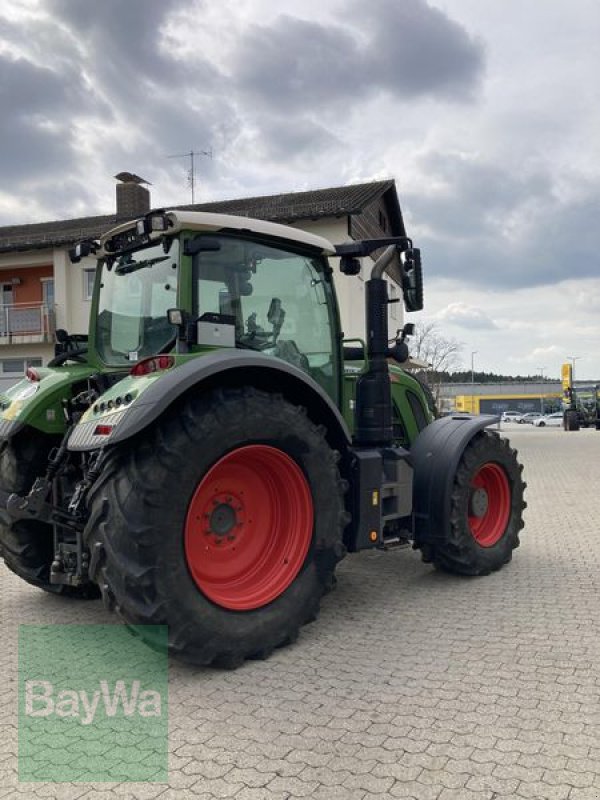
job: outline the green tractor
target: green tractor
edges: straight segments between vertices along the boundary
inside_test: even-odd
[[[507,563],[518,545],[524,506],[522,468],[507,441],[488,428],[495,417],[461,415],[435,419],[421,384],[399,365],[407,361],[409,324],[396,339],[388,339],[388,278],[400,287],[407,311],[419,310],[423,304],[420,253],[406,236],[333,245],[323,238],[285,226],[238,217],[184,211],[156,212],[113,229],[99,241],[82,241],[71,254],[72,261],[93,253],[99,258],[88,337],[58,332],[55,359],[45,368],[29,368],[24,379],[0,397],[0,545],[6,566],[23,579],[47,592],[78,597],[99,597],[151,645],[154,625],[168,625],[169,652],[187,662],[232,667],[294,640],[301,626],[317,616],[322,595],[334,585],[336,564],[349,552],[409,543],[438,568],[459,574],[484,575]],[[378,254],[366,285],[366,341],[343,341],[330,258],[337,255],[344,275],[358,275],[363,257]]]

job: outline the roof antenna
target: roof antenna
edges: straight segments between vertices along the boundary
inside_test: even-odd
[[[169,155],[168,158],[190,158],[190,168],[188,172],[188,184],[191,189],[191,201],[193,205],[195,201],[195,167],[194,160],[195,156],[203,155],[212,159],[213,156],[212,149],[205,151],[192,151],[182,154]]]

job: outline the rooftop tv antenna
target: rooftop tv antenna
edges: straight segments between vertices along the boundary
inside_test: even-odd
[[[195,164],[194,160],[196,156],[205,156],[213,159],[212,148],[210,150],[194,151],[192,150],[188,152],[189,153],[169,155],[168,158],[190,158],[190,168],[188,172],[188,183],[191,189],[191,200],[193,205],[195,201]]]

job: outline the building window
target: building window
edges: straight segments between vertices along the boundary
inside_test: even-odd
[[[379,224],[381,228],[384,232],[387,232],[387,220],[385,216],[381,210],[379,212]]]
[[[2,361],[2,371],[5,373],[24,373],[25,369],[25,363],[23,359],[6,359]]]
[[[28,367],[41,367],[43,362],[41,358],[29,358],[27,359],[4,359],[0,361],[1,370],[3,374],[16,375],[18,374],[23,375]]]
[[[392,320],[398,320],[398,310],[397,310],[399,303],[397,302],[398,298],[398,291],[396,286],[392,284],[389,284],[390,316]]]
[[[93,294],[93,290],[96,271],[95,269],[83,269],[83,279],[84,283],[83,288],[83,299],[87,301],[91,301]]]
[[[42,284],[43,302],[44,306],[48,309],[53,309],[55,304],[54,279],[52,278],[40,278]]]

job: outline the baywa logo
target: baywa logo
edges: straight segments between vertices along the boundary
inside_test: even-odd
[[[149,648],[120,625],[62,625],[38,626],[22,625],[19,632],[19,777],[21,781],[69,782],[130,781],[167,782],[168,696],[167,629],[163,626],[151,626],[147,633],[158,647],[156,651]]]
[[[101,705],[107,717],[115,717],[121,707],[124,717],[131,717],[137,713],[143,717],[161,716],[162,701],[159,692],[152,690],[140,691],[141,682],[134,680],[128,693],[126,681],[118,680],[111,691],[107,681],[100,681],[100,688],[89,695],[85,690],[63,690],[56,692],[53,684],[48,681],[36,681],[30,680],[25,682],[25,715],[32,717],[48,717],[53,714],[63,718],[76,718],[84,725],[92,724]]]

